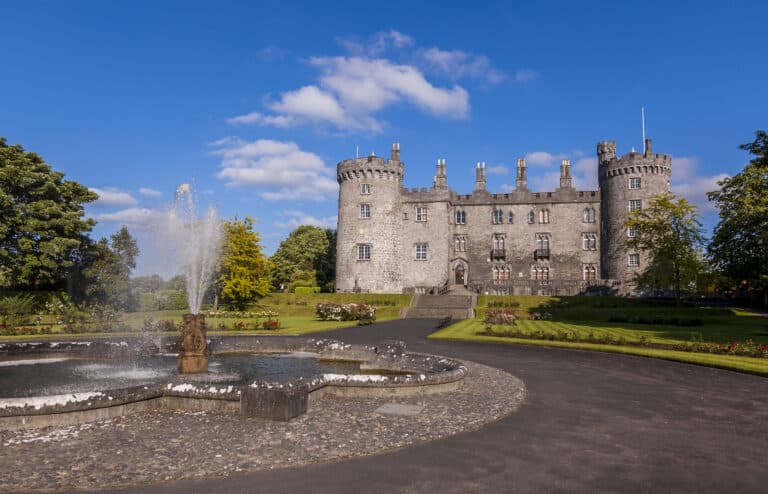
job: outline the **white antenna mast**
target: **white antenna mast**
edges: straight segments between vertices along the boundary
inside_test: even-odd
[[[356,143],[356,159],[359,158],[359,147]]]
[[[644,107],[641,107],[641,112],[642,132],[642,138],[644,154],[647,152],[646,146],[645,129],[645,128]]]

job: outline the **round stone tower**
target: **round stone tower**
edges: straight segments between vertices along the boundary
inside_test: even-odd
[[[652,154],[651,139],[646,139],[644,153],[633,152],[617,158],[615,141],[605,141],[597,144],[599,186],[601,195],[601,278],[621,281],[620,292],[625,293],[632,292],[634,288],[631,282],[635,274],[647,267],[649,258],[642,252],[627,248],[627,241],[633,233],[626,228],[626,222],[631,209],[647,207],[653,195],[665,193],[670,190],[672,163],[671,156],[662,154]]]
[[[400,144],[395,142],[392,147],[391,158],[387,160],[374,155],[341,161],[337,165],[337,179],[339,183],[339,198],[337,239],[336,290],[342,292],[359,291],[363,292],[398,293],[402,292],[402,274],[400,268],[400,232],[403,220],[400,216],[400,193],[404,172],[404,165],[400,160]]]

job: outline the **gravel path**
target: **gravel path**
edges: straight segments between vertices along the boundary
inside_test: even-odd
[[[75,426],[0,433],[0,491],[98,488],[107,486],[132,485],[181,479],[226,476],[244,472],[297,466],[377,453],[477,429],[516,410],[522,402],[526,392],[522,381],[504,371],[466,361],[469,371],[463,387],[457,391],[422,397],[367,399],[347,399],[327,396],[308,414],[286,423],[204,412],[162,411],[138,414]],[[385,414],[375,411],[382,405],[394,402],[423,408],[416,416]]]

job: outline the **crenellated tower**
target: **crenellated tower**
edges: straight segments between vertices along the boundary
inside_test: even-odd
[[[337,178],[339,185],[339,201],[337,235],[336,291],[366,291],[382,293],[402,291],[402,274],[399,266],[401,237],[399,233],[400,223],[400,194],[404,173],[404,165],[400,160],[400,143],[394,143],[389,160],[374,155],[341,161],[337,165]]]
[[[652,153],[651,139],[645,139],[644,153],[631,152],[619,158],[616,154],[616,145],[614,141],[605,141],[597,144],[598,172],[601,206],[601,242],[600,246],[601,258],[601,278],[627,281],[632,279],[634,275],[646,267],[650,259],[642,252],[634,251],[628,248],[627,241],[635,233],[627,229],[626,224],[630,211],[647,207],[653,195],[669,192],[672,169],[672,159],[670,155]],[[633,288],[625,285],[620,291],[627,293]]]

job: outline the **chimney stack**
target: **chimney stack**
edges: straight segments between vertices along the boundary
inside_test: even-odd
[[[400,143],[398,142],[392,144],[391,157],[391,161],[396,162],[400,162]]]
[[[644,156],[647,157],[652,155],[651,139],[646,137],[645,142]]]
[[[519,158],[517,161],[517,165],[516,190],[526,190],[527,188],[526,164],[524,158]]]
[[[434,178],[434,188],[439,189],[443,189],[447,188],[446,159],[438,159],[436,167],[436,174]]]
[[[476,178],[475,191],[486,191],[486,175],[485,162],[478,162],[476,166]]]
[[[564,159],[561,161],[560,188],[572,188],[571,166],[569,160]]]

